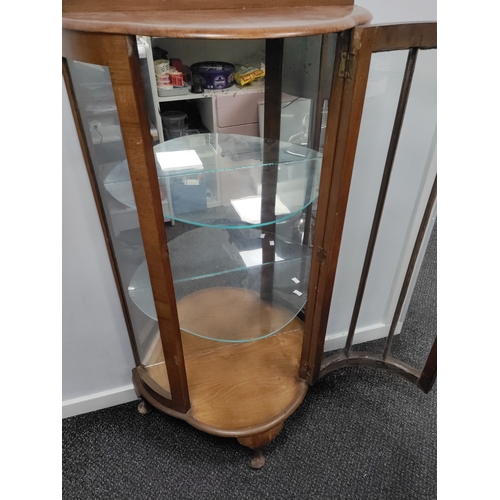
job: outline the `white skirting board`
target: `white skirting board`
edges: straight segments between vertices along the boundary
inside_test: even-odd
[[[114,406],[138,400],[134,387],[129,385],[110,390],[92,394],[82,397],[64,401],[62,405],[62,418],[66,418],[103,409]],[[387,336],[390,326],[380,324],[357,330],[355,336],[356,343],[374,340]],[[327,338],[325,342],[325,351],[333,350],[344,347],[347,333],[330,338]],[[400,331],[402,324],[399,324],[396,333]]]
[[[110,390],[92,394],[82,397],[64,401],[62,405],[62,418],[66,418],[103,409],[114,406],[130,402],[139,399],[132,384]]]
[[[371,325],[368,327],[356,329],[352,345],[371,341],[386,337],[387,337],[390,329],[390,325],[386,325],[381,323],[376,325]],[[324,350],[326,352],[344,348],[348,333],[347,331],[340,334],[326,338]],[[395,335],[399,334],[402,328],[403,322],[399,322],[396,328]]]

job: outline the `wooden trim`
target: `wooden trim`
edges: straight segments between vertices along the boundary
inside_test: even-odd
[[[278,176],[278,169],[277,165],[279,161],[281,120],[284,39],[267,39],[266,43],[265,60],[266,69],[264,103],[264,130],[262,180],[261,207],[261,223],[269,223],[262,230],[263,237],[261,241],[262,263],[270,263],[275,261],[275,248],[270,244],[274,239],[276,228],[275,222],[276,218],[275,211]],[[270,303],[273,298],[274,266],[263,265],[261,269],[261,299]]]
[[[202,10],[256,8],[265,8],[269,6],[268,0],[178,0],[175,2],[171,2],[163,0],[143,0],[139,2],[136,0],[121,0],[118,2],[115,0],[63,0],[62,5],[63,12],[105,12],[144,11],[169,11]],[[320,6],[343,5],[352,5],[355,0],[308,0],[301,2],[298,0],[276,0],[272,5],[282,8],[287,8],[301,6]]]
[[[355,78],[346,78],[340,113],[338,135],[334,154],[333,175],[329,196],[329,203],[324,233],[323,247],[326,257],[319,284],[326,302],[322,302],[325,306],[319,308],[319,321],[316,328],[321,328],[321,340],[315,345],[316,351],[314,376],[313,380],[319,376],[319,367],[323,354],[325,336],[338,261],[352,175],[362,114],[371,58],[371,47],[373,43],[375,33],[371,31],[366,31],[360,42],[364,49],[360,51],[353,49],[352,66],[351,71]],[[352,29],[350,46],[353,47],[356,32]],[[334,79],[340,77],[335,72]],[[352,57],[348,52],[347,57]]]
[[[103,49],[103,43],[105,43],[106,38],[99,34],[75,31],[64,29],[62,31],[62,49],[63,57],[67,59],[99,65],[107,66],[108,62],[106,57],[106,53]]]
[[[166,362],[172,396],[172,406],[176,411],[184,412],[188,411],[190,404],[184,363],[184,359],[171,270],[168,255],[167,241],[152,141],[145,103],[144,89],[140,76],[140,65],[135,38],[131,36],[102,36],[104,44],[102,49],[106,52],[129,169],[137,210],[159,326],[160,334]]]
[[[437,24],[434,22],[425,23],[419,22],[414,23],[396,24],[390,24],[370,27],[376,30],[376,37],[372,52],[377,52],[397,50],[406,50],[411,48],[428,49],[433,49],[437,48]],[[361,27],[357,30],[361,33],[365,29]]]
[[[324,290],[320,288],[320,276],[323,271],[324,262],[320,261],[317,257],[324,249],[324,237],[327,226],[327,214],[333,175],[334,152],[336,145],[344,84],[344,80],[334,76],[330,95],[325,140],[318,197],[317,216],[313,238],[313,254],[311,263],[305,319],[305,331],[299,373],[299,377],[312,384],[316,377],[314,373],[318,351],[317,346],[326,333],[326,322],[324,334],[320,317],[322,304],[326,304],[328,299],[324,297]],[[349,45],[350,32],[342,32],[337,37],[334,64],[333,75],[338,75],[340,66],[341,54],[346,51]]]
[[[165,407],[172,408],[172,394],[159,385],[146,371],[143,366],[138,366],[132,370],[133,375],[132,378],[137,391],[139,394],[143,394],[147,393],[150,397],[152,397]]]
[[[430,392],[435,382],[437,375],[437,335],[432,347],[425,365],[421,373],[418,381],[417,386],[426,393]]]
[[[282,102],[283,55],[284,49],[284,39],[266,39],[265,59],[266,75],[265,79],[264,110],[264,132],[265,144],[269,144],[267,140],[276,141],[280,140]],[[271,142],[273,146],[269,152],[266,146],[264,153],[264,160],[266,163],[279,161],[279,148],[275,142]]]
[[[273,4],[260,8],[249,8],[177,10],[151,10],[123,11],[120,2],[115,3],[120,6],[120,11],[64,12],[62,19],[63,28],[79,31],[179,38],[214,39],[267,39],[314,35],[344,31],[358,25],[368,22],[373,18],[368,10],[354,5],[326,5],[300,6],[285,8]]]
[[[283,428],[284,422],[280,422],[279,424],[272,428],[262,433],[254,435],[242,437],[237,438],[238,442],[242,445],[249,448],[254,450],[258,450],[262,448],[271,443],[274,438],[280,433]]]
[[[283,409],[282,413],[271,421],[258,426],[243,429],[229,430],[225,430],[215,426],[206,424],[193,417],[191,409],[187,412],[180,412],[172,409],[169,401],[148,388],[139,375],[136,369],[134,369],[132,375],[134,386],[137,392],[149,403],[154,407],[166,414],[184,421],[193,427],[203,432],[221,437],[241,439],[247,437],[252,439],[252,437],[271,432],[275,429],[279,431],[283,425],[283,423],[297,408],[304,399],[308,389],[307,383],[303,382],[302,390],[295,401]],[[247,447],[249,444],[240,443]]]
[[[420,374],[417,370],[406,363],[395,358],[389,357],[384,360],[381,354],[358,351],[347,356],[344,352],[337,354],[323,360],[321,365],[320,378],[334,370],[350,366],[364,366],[383,369],[401,376],[413,384],[417,384]]]
[[[315,229],[313,253],[313,257],[321,254],[321,261],[314,260],[311,267],[308,304],[314,296],[313,303],[314,311],[306,310],[306,333],[307,343],[301,365],[300,376],[305,378],[308,383],[313,384],[319,377],[320,365],[323,355],[324,343],[339,254],[356,148],[368,76],[374,32],[369,30],[364,32],[362,41],[364,50],[358,53],[353,60],[353,69],[354,79],[344,79],[339,76],[341,53],[347,53],[348,41],[342,39],[342,33],[337,42],[336,57],[327,126],[318,204],[318,216]]]
[[[335,370],[351,366],[365,366],[375,368],[383,369],[395,374],[401,376],[418,387],[426,393],[430,392],[435,382],[437,375],[437,337],[436,337],[423,370],[420,371],[406,363],[391,356],[385,356],[381,353],[361,352],[363,351],[352,352],[347,355],[343,352],[333,355],[323,360],[321,364],[320,378]]]

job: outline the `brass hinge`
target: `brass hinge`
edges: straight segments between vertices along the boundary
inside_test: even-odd
[[[352,62],[354,58],[354,53],[342,52],[340,56],[339,76],[342,78],[350,78],[351,76],[351,68]]]
[[[322,264],[324,264],[326,260],[327,254],[326,250],[320,247],[321,248],[318,248],[316,256],[317,261],[318,261]]]

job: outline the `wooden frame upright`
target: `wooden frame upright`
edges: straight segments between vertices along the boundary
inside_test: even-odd
[[[158,319],[159,328],[170,384],[170,393],[155,384],[145,382],[146,387],[158,393],[164,405],[185,414],[190,407],[188,387],[171,271],[155,160],[153,153],[153,145],[147,117],[135,39],[130,35],[102,34],[91,34],[64,30],[64,57],[109,67],[126,153],[129,160],[129,166],[140,225]],[[77,105],[76,100],[70,96],[75,109]],[[87,154],[87,165],[91,161]]]

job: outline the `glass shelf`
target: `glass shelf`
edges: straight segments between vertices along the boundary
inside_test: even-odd
[[[322,157],[320,153],[300,145],[235,134],[193,134],[155,145],[154,150],[165,217],[194,225],[224,228],[240,228],[272,224],[267,217],[262,223],[261,214],[262,191],[277,178],[275,203],[272,211],[276,221],[285,220],[299,213],[317,197]],[[105,178],[104,185],[111,195],[126,206],[135,208],[127,161],[116,166]],[[276,151],[274,161],[270,161],[264,151],[272,148]]]
[[[279,234],[284,228],[277,224],[277,235],[249,227],[245,230],[195,227],[169,242],[169,251],[181,329],[204,338],[229,342],[244,342],[270,336],[294,319],[306,303],[311,253],[310,248]],[[131,298],[141,311],[154,320],[156,315],[146,262],[144,261],[138,268],[133,276],[128,289]],[[234,324],[211,329],[207,327],[207,322],[197,317],[203,309],[200,305],[200,293],[209,304],[210,316],[216,315],[220,325],[225,325],[224,318],[230,317],[247,301],[256,320],[247,322],[244,328]],[[263,281],[268,280],[270,275],[271,279],[266,300],[260,300]],[[190,300],[196,304],[183,314],[181,304]],[[266,252],[271,247],[271,258]],[[250,314],[242,309],[242,314]]]
[[[234,270],[210,276],[204,276],[191,280],[174,283],[176,297],[181,296],[178,300],[179,322],[182,330],[201,337],[224,342],[244,342],[256,340],[273,335],[295,318],[305,305],[307,297],[308,272],[310,264],[310,256],[302,260],[281,261],[239,270]],[[148,316],[156,320],[156,316],[151,287],[139,288],[141,282],[148,282],[146,265],[141,265],[132,279],[129,289],[129,294],[136,305]],[[241,314],[248,314],[247,310],[240,304],[243,293],[252,297],[254,322],[247,322],[250,327],[246,332],[236,323],[223,328],[224,318],[241,309]],[[195,296],[202,292],[212,294],[211,315],[219,318],[219,329],[214,328],[211,332],[207,331],[203,317],[198,318],[200,313]],[[269,268],[275,279],[270,300],[260,300],[260,288],[263,268]],[[194,305],[185,315],[180,314],[180,306],[185,298],[192,300]],[[221,302],[217,297],[225,292],[227,298]],[[224,283],[231,283],[235,286],[224,286]]]
[[[304,209],[317,198],[322,155],[301,145],[247,136],[223,134],[193,134],[156,145],[154,151],[163,207],[165,216],[179,223],[167,228],[168,248],[181,330],[201,337],[226,342],[248,342],[273,335],[294,319],[306,303],[312,249],[302,244],[301,226],[304,222]],[[148,318],[157,319],[146,260],[138,266],[130,281],[128,291],[133,302]],[[105,177],[104,186],[115,199],[131,208],[136,208],[127,164],[125,160],[113,167]],[[275,202],[261,219],[263,194]],[[235,319],[245,314],[246,322]]]

